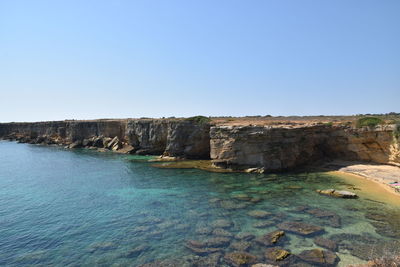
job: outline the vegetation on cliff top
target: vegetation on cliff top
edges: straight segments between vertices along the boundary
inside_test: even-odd
[[[376,117],[364,117],[359,119],[358,118],[356,126],[359,127],[367,126],[370,127],[374,127],[380,124],[382,124],[385,122],[381,119]]]
[[[194,122],[200,124],[205,124],[211,122],[211,119],[207,117],[203,116],[196,116],[187,118],[185,119],[188,121]]]

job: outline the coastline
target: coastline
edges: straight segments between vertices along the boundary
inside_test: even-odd
[[[351,190],[353,188],[346,188],[349,189],[361,197],[364,198],[385,203],[395,207],[400,208],[400,193],[386,183],[387,180],[380,179],[375,176],[367,175],[350,171],[351,170],[344,168],[340,168],[342,169],[327,172],[337,177],[354,186],[355,190]],[[396,172],[400,173],[400,167]],[[370,167],[366,164],[362,166],[365,166]],[[363,164],[357,164],[358,166]]]

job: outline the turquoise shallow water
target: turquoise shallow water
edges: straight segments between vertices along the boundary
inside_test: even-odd
[[[397,208],[365,199],[349,200],[335,199],[318,195],[314,189],[329,188],[346,188],[346,184],[337,178],[321,173],[258,174],[214,173],[193,169],[162,169],[151,167],[144,157],[119,155],[81,150],[70,151],[60,148],[4,142],[0,142],[0,265],[9,266],[55,265],[60,266],[136,266],[158,260],[172,259],[178,262],[176,266],[190,265],[198,259],[184,245],[187,240],[205,240],[211,237],[200,233],[202,229],[212,229],[214,220],[223,219],[232,223],[232,227],[226,229],[232,236],[247,231],[257,236],[276,230],[276,224],[287,221],[301,221],[323,227],[325,231],[321,236],[339,241],[339,265],[350,263],[360,263],[377,254],[392,253],[396,248],[395,240],[400,238],[400,213]],[[295,254],[318,247],[313,241],[313,237],[302,237],[288,232],[281,246]],[[257,219],[246,214],[253,210],[269,211],[271,215],[265,219]],[[253,242],[249,251],[263,261],[263,249]],[[316,212],[327,211],[335,215],[327,218],[307,212],[316,208]],[[224,252],[234,251],[233,247],[223,247]],[[217,266],[225,266],[222,257]],[[262,222],[266,222],[263,228],[255,227]]]

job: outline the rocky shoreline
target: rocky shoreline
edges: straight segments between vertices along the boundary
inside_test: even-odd
[[[185,119],[132,119],[110,120],[76,121],[63,121],[28,123],[0,123],[0,139],[12,140],[24,143],[53,145],[60,145],[70,148],[78,148],[82,147],[104,151],[144,155],[157,155],[170,158],[189,159],[210,159],[216,167],[237,171],[258,172],[270,172],[291,170],[312,164],[328,162],[334,160],[359,161],[400,166],[400,144],[399,135],[394,134],[396,125],[388,125],[356,128],[348,125],[317,124],[303,125],[263,126],[252,125],[240,126],[230,126],[220,125],[210,122],[189,118]]]

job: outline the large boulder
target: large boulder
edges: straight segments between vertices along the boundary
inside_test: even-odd
[[[279,229],[296,234],[304,236],[309,236],[323,233],[324,229],[321,227],[301,222],[291,221],[287,221],[289,222],[284,222],[277,225]]]
[[[265,258],[272,261],[281,261],[283,260],[290,255],[290,252],[279,247],[274,247],[270,248],[267,248],[265,252]]]
[[[249,253],[236,251],[236,252],[229,253],[225,254],[224,259],[228,264],[234,267],[242,267],[249,266],[252,264],[256,263],[257,257]]]
[[[324,195],[340,198],[349,198],[351,199],[358,198],[358,197],[355,193],[347,191],[341,190],[329,189],[325,189],[327,190],[317,190],[318,193]]]
[[[272,246],[276,244],[285,234],[285,233],[286,232],[277,230],[278,231],[274,231],[262,236],[257,238],[255,241],[260,244],[264,246]]]
[[[338,256],[334,253],[330,251],[317,249],[313,249],[311,250],[306,250],[300,253],[299,256],[301,259],[309,263],[314,265],[329,266],[335,266],[337,262],[339,260]]]

